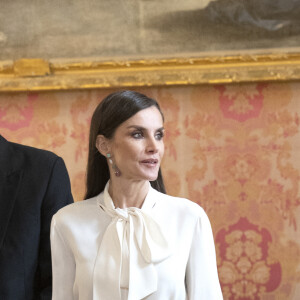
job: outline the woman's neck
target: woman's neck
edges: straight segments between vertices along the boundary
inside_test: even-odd
[[[143,204],[149,189],[149,181],[133,181],[135,182],[130,181],[110,180],[108,192],[113,201],[115,207],[122,208],[134,207],[141,208]]]

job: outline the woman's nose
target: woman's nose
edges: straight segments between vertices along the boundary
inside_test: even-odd
[[[158,150],[158,141],[154,138],[149,138],[147,141],[147,149],[146,147],[147,152],[151,152],[156,153]]]

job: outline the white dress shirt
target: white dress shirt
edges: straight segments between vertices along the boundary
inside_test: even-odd
[[[63,208],[54,215],[51,226],[51,242],[53,277],[53,300],[126,300],[137,300],[141,299],[154,300],[219,300],[223,299],[219,282],[216,263],[215,249],[211,227],[207,216],[200,206],[186,199],[173,197],[158,192],[149,185],[149,191],[141,208],[116,209],[109,195],[107,183],[104,192],[93,198],[75,203]]]

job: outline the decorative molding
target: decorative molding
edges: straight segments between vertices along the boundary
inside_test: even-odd
[[[73,61],[69,60],[61,61],[56,60],[48,61],[41,59],[22,59],[15,61],[0,61],[0,92],[38,91],[104,88],[120,88],[145,86],[212,84],[269,81],[300,80],[300,53],[284,54],[243,55],[231,56],[216,56],[181,58],[165,59],[130,60],[117,60],[105,61],[95,60],[91,61],[81,60]]]

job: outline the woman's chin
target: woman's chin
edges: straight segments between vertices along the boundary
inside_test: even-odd
[[[148,171],[145,175],[144,173],[142,177],[144,177],[142,178],[148,181],[155,181],[158,177],[158,172],[151,172],[150,175]]]
[[[152,176],[149,176],[148,182],[149,181],[155,181],[158,177],[158,173]]]

